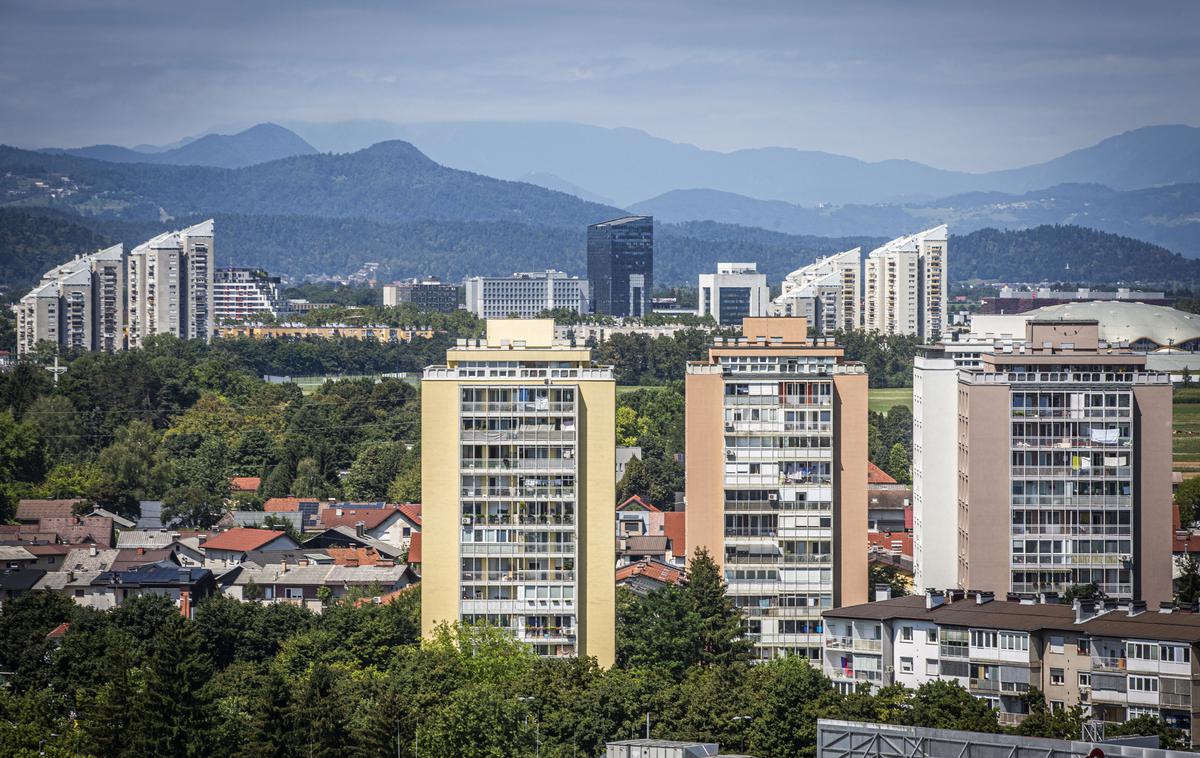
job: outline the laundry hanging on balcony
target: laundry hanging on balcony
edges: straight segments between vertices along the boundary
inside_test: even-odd
[[[1099,444],[1116,444],[1119,440],[1120,429],[1115,427],[1107,429],[1102,429],[1092,428],[1090,434],[1091,442]]]

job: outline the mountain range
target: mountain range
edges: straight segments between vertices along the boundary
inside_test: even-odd
[[[96,145],[79,148],[47,148],[44,152],[91,158],[110,162],[208,166],[226,168],[238,168],[292,156],[313,154],[318,151],[292,131],[273,123],[262,123],[234,134],[209,134],[195,138],[186,139],[175,145],[162,147],[140,145],[134,148],[127,148],[114,145]]]

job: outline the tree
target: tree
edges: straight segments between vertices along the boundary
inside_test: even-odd
[[[208,529],[215,525],[225,513],[224,497],[195,484],[188,484],[172,488],[162,498],[162,517],[165,523],[171,523],[177,520],[184,527],[198,529]]]
[[[161,445],[161,435],[146,421],[133,421],[117,430],[113,443],[99,452],[96,461],[101,477],[95,491],[89,494],[89,499],[121,515],[136,517],[140,511],[139,501],[161,499],[174,475],[172,467]]]
[[[986,701],[976,698],[956,682],[947,680],[936,680],[922,685],[913,692],[908,702],[909,706],[903,718],[905,724],[934,728],[995,733],[1000,732],[996,713]]]
[[[617,487],[617,500],[621,501],[635,494],[646,498],[652,503],[666,510],[673,509],[675,500],[675,493],[684,489],[683,467],[673,460],[633,458],[627,463],[625,473]]]
[[[1185,529],[1192,527],[1200,518],[1200,476],[1186,479],[1181,483],[1176,491],[1174,499],[1180,510],[1180,526]]]
[[[388,497],[389,486],[404,469],[408,452],[406,444],[397,442],[376,442],[365,445],[357,456],[343,480],[346,497],[351,500],[370,501],[381,501]]]
[[[312,458],[304,458],[297,464],[295,477],[291,486],[291,494],[296,497],[323,499],[335,496],[336,489],[323,475],[316,460]]]
[[[696,661],[701,665],[726,664],[749,660],[751,644],[744,636],[744,619],[740,611],[726,593],[726,584],[717,565],[704,547],[697,549],[688,567],[687,596],[690,602],[690,608],[699,618],[699,630],[697,642]]]
[[[872,562],[869,566],[868,579],[868,597],[874,598],[875,587],[879,585],[887,585],[891,597],[902,597],[910,594],[910,580],[895,566]]]
[[[285,758],[303,754],[297,741],[298,733],[293,724],[292,715],[295,709],[291,697],[291,686],[278,670],[271,666],[268,671],[266,680],[256,701],[249,735],[243,753],[248,758]]]
[[[213,673],[212,662],[203,651],[197,630],[192,623],[176,615],[157,634],[146,666],[144,686],[135,695],[129,721],[132,748],[139,755],[204,756],[207,752],[204,740],[196,737],[205,734],[210,718],[209,705],[203,689]]]
[[[640,597],[625,587],[618,588],[616,601],[616,640],[618,665],[635,667],[644,666],[660,666],[668,670],[677,678],[697,661],[701,620],[685,590],[680,587],[668,586]]]
[[[259,494],[265,499],[289,496],[292,488],[291,484],[295,474],[293,467],[284,461],[271,467],[269,474],[260,483]]]
[[[29,407],[25,414],[24,418],[32,427],[41,445],[44,468],[50,469],[59,464],[73,459],[83,449],[85,440],[80,433],[81,425],[75,408],[69,398],[59,395],[50,394],[38,397]]]
[[[1049,707],[1042,692],[1036,688],[1031,688],[1022,698],[1029,714],[1016,729],[1017,734],[1052,739],[1071,740],[1080,739],[1082,727],[1087,719],[1087,714],[1082,706],[1054,709]]]
[[[1197,602],[1200,598],[1200,564],[1192,553],[1185,553],[1176,559],[1180,574],[1176,582],[1176,594],[1175,598],[1177,602],[1188,604]]]
[[[901,443],[897,442],[892,447],[889,453],[886,470],[898,483],[908,484],[911,480],[911,464],[909,458],[909,451]]]
[[[1086,584],[1078,584],[1069,586],[1062,592],[1062,601],[1069,603],[1077,599],[1086,600],[1102,600],[1108,597],[1095,582]]]
[[[1155,735],[1159,737],[1159,748],[1166,750],[1188,750],[1188,741],[1182,730],[1169,726],[1159,717],[1148,715],[1143,715],[1128,719],[1122,723],[1106,725],[1105,732],[1105,738],[1116,737]]]
[[[320,758],[335,758],[341,755],[348,741],[347,720],[343,701],[335,694],[336,676],[333,670],[322,662],[313,667],[292,707],[291,724],[296,734],[295,743],[299,754]]]

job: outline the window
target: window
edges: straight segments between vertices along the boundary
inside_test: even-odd
[[[1131,675],[1128,679],[1128,688],[1130,692],[1158,693],[1158,678],[1150,676],[1139,676]]]
[[[980,648],[995,648],[997,645],[997,632],[980,630],[972,630],[970,633],[970,641],[971,647]]]
[[[926,675],[935,677],[939,675],[939,663],[938,659],[934,659],[926,659]]]
[[[900,671],[904,673],[912,673],[914,668],[914,662],[912,657],[902,657],[900,660]]]
[[[901,627],[901,637],[902,641],[913,641],[913,628],[908,625]]]
[[[1158,660],[1158,646],[1153,644],[1147,643],[1128,642],[1126,645],[1127,655],[1129,659],[1150,660]]]
[[[1082,688],[1091,686],[1091,676],[1090,672],[1080,672],[1078,675],[1078,686]]]
[[[1050,685],[1065,685],[1065,677],[1064,670],[1060,668],[1050,668]]]
[[[285,589],[285,598],[294,599],[303,599],[303,589],[298,587],[289,587]]]
[[[1027,634],[1010,632],[1001,632],[999,635],[999,641],[1000,649],[1014,651],[1028,651],[1029,639]]]
[[[938,630],[935,626],[927,631],[927,642],[934,643],[938,641]]]
[[[1163,662],[1176,663],[1190,663],[1190,648],[1186,646],[1168,645],[1163,644],[1160,648],[1160,657]]]
[[[1056,712],[1063,711],[1065,708],[1064,701],[1050,701],[1051,711]]]
[[[1064,650],[1064,638],[1061,636],[1051,636],[1049,639],[1049,650],[1053,653],[1062,653]]]
[[[1082,637],[1077,640],[1076,644],[1077,654],[1082,655],[1090,655],[1089,639],[1085,637]]]

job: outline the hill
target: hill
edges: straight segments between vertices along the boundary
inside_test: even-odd
[[[750,225],[792,234],[834,235],[859,234],[886,235],[947,222],[960,233],[986,228],[1018,229],[1050,224],[1078,224],[1155,243],[1190,257],[1200,257],[1200,184],[1183,184],[1120,192],[1097,184],[1067,184],[1018,195],[995,192],[973,192],[922,203],[835,206],[808,208],[784,202],[763,200],[711,190],[676,190],[630,206],[630,212],[649,214],[664,221],[711,220],[725,223]]]
[[[112,244],[109,237],[85,226],[64,214],[35,214],[20,210],[0,208],[0,299],[11,299],[21,296],[37,282],[45,271],[80,254],[92,252]]]
[[[7,191],[8,205],[57,207],[81,213],[132,221],[156,221],[169,217],[209,214],[290,215],[372,219],[378,221],[506,221],[536,225],[578,227],[624,214],[619,210],[525,183],[504,181],[438,165],[408,143],[392,141],[345,155],[318,154],[292,157],[238,169],[107,162],[63,154],[48,154],[0,146],[0,189]]]
[[[207,166],[225,168],[238,168],[299,155],[310,155],[318,151],[293,132],[276,124],[264,123],[232,135],[210,134],[186,142],[180,146],[164,150],[146,149],[132,149],[111,145],[98,145],[80,148],[48,149],[43,152],[90,158],[112,162]]]
[[[1122,190],[1200,181],[1200,129],[1187,126],[1153,126],[1130,131],[1043,163],[1001,171],[978,173],[948,171],[905,159],[870,162],[826,152],[776,147],[719,152],[656,137],[639,130],[556,122],[452,122],[402,125],[379,121],[352,121],[335,124],[292,123],[292,128],[322,150],[351,150],[382,139],[406,139],[441,164],[503,178],[518,178],[531,173],[545,173],[626,205],[674,190],[704,188],[809,206],[821,204],[869,204],[928,199],[975,191],[1000,191],[1017,194],[1065,183],[1102,183]]]

